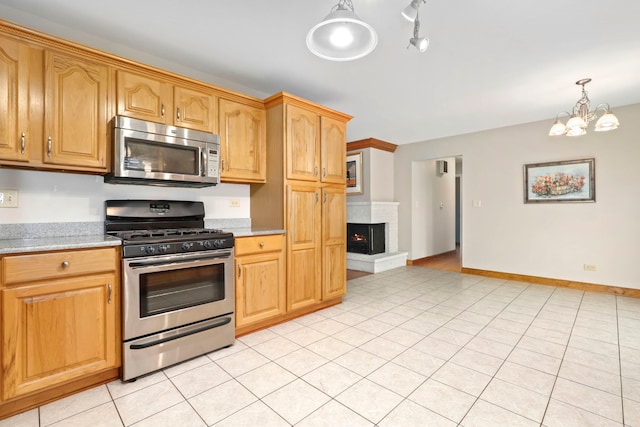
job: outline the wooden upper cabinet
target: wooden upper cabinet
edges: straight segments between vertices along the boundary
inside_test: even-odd
[[[346,180],[346,122],[326,117],[321,117],[321,137],[320,141],[321,151],[321,181],[328,183],[345,184]]]
[[[166,124],[172,124],[172,113],[173,109],[172,100],[172,86],[162,80],[118,69],[116,78],[117,92],[117,104],[116,113],[117,115]]]
[[[212,94],[208,94],[185,87],[174,86],[174,119],[173,123],[178,126],[201,131],[210,132],[216,132],[217,128],[217,122],[215,112],[215,98]]]
[[[44,150],[43,159],[44,163],[65,166],[75,166],[103,171],[107,171],[108,101],[109,67],[83,59],[54,51],[46,51],[45,55]]]
[[[207,132],[217,132],[217,123],[215,109],[216,97],[212,94],[181,86],[174,86],[162,79],[122,70],[118,70],[116,74],[117,96],[116,114],[123,116]]]
[[[221,149],[221,180],[229,182],[250,182],[261,183],[266,181],[266,115],[265,110],[225,99],[219,99],[219,129]]]
[[[319,181],[320,154],[319,141],[319,116],[314,112],[292,105],[286,105],[286,145],[287,171],[286,178],[292,180]]]
[[[29,64],[28,46],[11,40],[0,37],[0,159],[13,160],[28,160],[28,124]]]

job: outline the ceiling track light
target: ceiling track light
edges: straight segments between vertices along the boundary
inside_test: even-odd
[[[334,61],[348,61],[361,58],[369,54],[375,49],[378,39],[374,28],[360,19],[355,13],[351,0],[339,0],[322,22],[311,28],[307,35],[306,42],[308,48],[312,53],[321,58]]]
[[[428,48],[430,40],[426,37],[420,37],[419,34],[420,24],[417,12],[414,21],[414,28],[413,37],[409,40],[409,44],[407,47],[407,49],[412,45],[421,52],[424,52]]]
[[[576,84],[582,86],[582,95],[573,108],[572,114],[566,111],[558,114],[549,132],[549,136],[558,136],[562,135],[573,136],[580,136],[586,134],[587,125],[597,117],[597,112],[601,110],[605,113],[597,120],[594,129],[596,131],[607,131],[616,129],[619,125],[619,121],[610,108],[609,104],[605,103],[599,104],[594,111],[590,111],[590,100],[584,86],[590,82],[592,78],[585,78],[577,81]],[[560,115],[565,115],[570,118],[565,125],[560,119]]]
[[[414,22],[416,19],[418,15],[418,10],[420,6],[421,3],[426,3],[426,0],[412,0],[409,6],[406,7],[401,13],[403,17],[412,22]]]

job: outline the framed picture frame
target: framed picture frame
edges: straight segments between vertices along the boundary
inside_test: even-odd
[[[595,202],[595,158],[530,164],[524,164],[524,203],[552,203],[575,202]]]
[[[346,161],[346,191],[347,195],[354,195],[363,194],[363,168],[362,163],[363,153],[360,152],[347,154]]]

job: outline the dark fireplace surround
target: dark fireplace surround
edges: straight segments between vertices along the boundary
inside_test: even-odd
[[[347,252],[357,253],[369,255],[379,254],[385,252],[385,223],[371,224],[347,223]]]

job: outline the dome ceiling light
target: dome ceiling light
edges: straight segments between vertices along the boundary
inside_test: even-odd
[[[348,61],[361,58],[369,54],[375,49],[378,40],[377,35],[373,27],[361,20],[354,12],[354,8],[351,0],[339,0],[338,4],[333,7],[330,14],[326,16],[324,20],[311,28],[307,35],[306,42],[308,49],[314,54],[321,58],[334,61]]]

